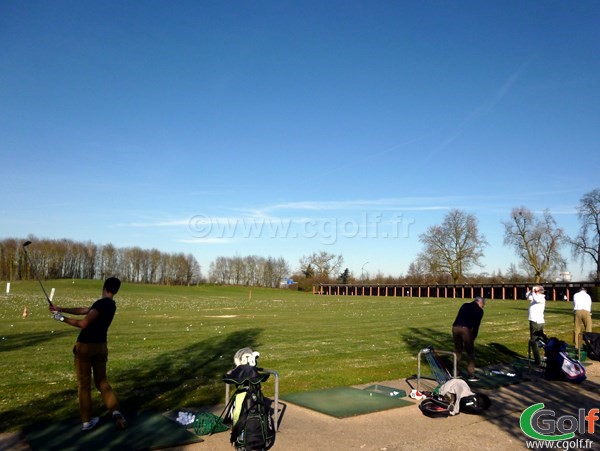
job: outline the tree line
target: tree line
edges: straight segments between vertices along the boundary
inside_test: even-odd
[[[595,189],[582,197],[576,211],[580,222],[580,229],[575,237],[568,236],[555,220],[548,210],[538,214],[523,206],[512,209],[509,219],[501,223],[504,228],[504,245],[511,247],[517,256],[518,267],[524,274],[538,283],[545,279],[553,278],[566,269],[566,260],[563,254],[564,248],[570,248],[573,257],[582,261],[591,260],[594,266],[588,279],[600,282],[600,189]],[[419,237],[423,248],[409,268],[408,275],[446,274],[451,278],[453,283],[462,283],[469,270],[480,265],[488,242],[478,229],[478,222],[475,216],[461,210],[455,209],[449,212],[441,225],[432,226]],[[516,276],[519,270],[512,264],[510,271]]]
[[[237,256],[235,257],[218,257],[209,265],[209,282],[217,284],[256,286],[274,288],[279,286],[282,279],[287,278],[290,273],[289,265],[284,258],[268,258],[257,256],[251,256],[241,257]]]
[[[431,226],[418,238],[423,247],[410,264],[406,274],[395,277],[378,274],[372,277],[362,272],[357,276],[348,268],[343,269],[343,256],[322,251],[303,256],[299,261],[299,268],[293,272],[284,258],[254,256],[219,257],[209,265],[208,282],[218,284],[277,287],[283,278],[293,277],[301,289],[310,289],[315,283],[434,283],[443,284],[536,281],[556,279],[560,271],[564,271],[567,264],[562,252],[569,247],[573,256],[581,261],[591,260],[593,268],[588,280],[600,281],[600,188],[584,194],[577,208],[580,228],[576,236],[569,237],[547,210],[537,214],[524,206],[513,208],[508,219],[500,223],[504,228],[504,245],[511,247],[517,256],[517,264],[511,263],[504,275],[500,271],[490,274],[473,272],[476,267],[481,267],[485,249],[489,244],[479,230],[477,217],[459,209],[450,210],[441,224]],[[188,285],[204,282],[199,264],[191,254],[168,254],[155,249],[147,250],[137,247],[117,248],[112,245],[96,245],[90,242],[76,242],[69,240],[38,240],[34,237],[28,237],[36,243],[28,251],[40,276],[47,279],[60,278],[77,278],[102,279],[117,274],[123,281],[171,285]],[[23,241],[12,238],[0,240],[0,279],[11,280],[30,279],[34,276],[22,250]]]
[[[27,280],[35,277],[34,270],[42,279],[62,279],[67,278],[90,279],[103,279],[116,275],[125,282],[171,285],[187,285],[200,283],[202,279],[201,268],[193,255],[180,253],[165,253],[156,249],[146,250],[139,247],[117,248],[111,244],[97,245],[91,242],[77,242],[66,239],[57,240],[38,239],[32,236],[27,238],[35,244],[28,247],[27,252],[31,261],[35,268],[31,268],[22,246],[24,240],[13,238],[0,240],[0,279],[9,280]]]

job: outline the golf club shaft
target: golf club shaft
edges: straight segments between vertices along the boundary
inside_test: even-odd
[[[51,307],[53,305],[47,293],[37,272],[30,258],[26,248],[30,243],[31,245],[31,241],[28,241],[23,244],[23,249],[25,253],[26,257],[33,272],[43,291],[47,301]]]

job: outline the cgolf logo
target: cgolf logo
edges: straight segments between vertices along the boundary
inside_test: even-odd
[[[600,408],[592,408],[586,413],[584,408],[579,409],[577,417],[570,415],[564,415],[555,419],[555,411],[546,408],[542,402],[531,406],[524,410],[520,417],[520,427],[524,434],[531,438],[536,440],[553,441],[561,441],[570,440],[574,438],[576,434],[594,434],[596,423],[599,420]]]

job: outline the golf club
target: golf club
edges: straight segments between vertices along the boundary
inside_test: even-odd
[[[53,305],[47,293],[37,272],[30,258],[26,248],[28,246],[33,243],[31,241],[27,241],[23,243],[22,247],[30,266],[43,291],[47,301],[51,307]]]

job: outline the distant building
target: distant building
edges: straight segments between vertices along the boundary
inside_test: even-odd
[[[563,282],[571,282],[572,278],[572,274],[570,272],[566,271],[567,272],[561,272],[559,275],[559,280]]]
[[[293,279],[289,278],[281,278],[280,281],[279,287],[289,289],[289,288],[296,289],[297,289],[298,284]]]

